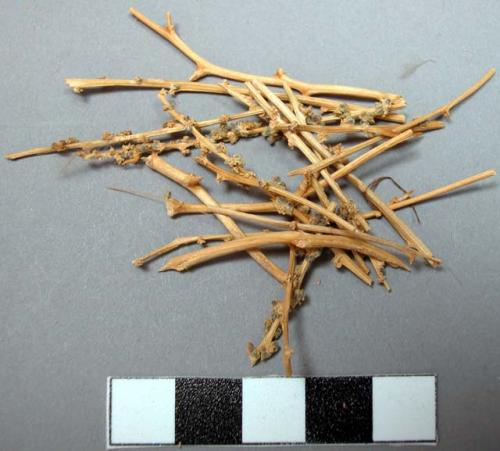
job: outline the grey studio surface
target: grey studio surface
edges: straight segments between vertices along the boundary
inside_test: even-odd
[[[159,261],[142,270],[133,267],[130,260],[179,236],[224,232],[222,227],[212,216],[167,218],[162,204],[105,189],[111,185],[161,196],[169,189],[178,198],[192,202],[190,194],[143,166],[123,169],[109,164],[91,165],[75,157],[51,155],[12,162],[0,158],[0,450],[102,450],[105,446],[105,400],[107,376],[170,376],[237,377],[282,374],[281,355],[251,369],[245,353],[245,343],[258,341],[272,300],[283,295],[279,285],[244,254],[183,273],[158,273]],[[146,130],[159,127],[166,117],[153,91],[113,91],[77,96],[64,85],[64,77],[162,78],[186,79],[194,65],[160,37],[133,19],[126,10],[132,5],[159,23],[170,9],[182,37],[199,53],[215,63],[251,73],[272,74],[279,66],[298,79],[366,87],[401,93],[406,99],[408,118],[428,112],[456,96],[491,68],[498,65],[500,2],[492,1],[349,2],[249,1],[1,1],[0,26],[0,148],[3,153],[44,145],[69,136],[87,139],[101,136],[103,131]],[[337,271],[325,257],[313,270],[306,286],[309,301],[291,320],[294,373],[306,376],[429,373],[438,375],[438,429],[440,450],[495,450],[500,446],[500,290],[498,236],[500,190],[494,178],[459,193],[419,206],[420,226],[409,209],[399,213],[445,264],[438,270],[419,264],[409,273],[388,269],[392,294],[377,286],[368,288],[350,274]],[[377,159],[357,171],[367,181],[381,175],[393,176],[407,189],[422,192],[498,165],[500,85],[498,76],[453,112],[445,128]],[[235,148],[264,179],[304,164],[297,154],[279,145],[273,147],[252,139]],[[200,120],[240,110],[233,100],[220,96],[181,94],[175,99],[178,110]],[[253,199],[234,189],[215,184],[209,174],[181,155],[167,157],[183,168],[201,172],[211,192],[220,200]],[[392,238],[391,230],[379,220],[374,231]],[[397,193],[383,184],[379,191],[386,200]],[[285,268],[286,252],[271,253]]]

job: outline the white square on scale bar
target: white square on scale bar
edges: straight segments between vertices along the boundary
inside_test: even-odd
[[[109,408],[110,446],[140,444],[173,444],[175,440],[175,379],[114,379],[110,380],[110,404]]]
[[[305,378],[292,378],[272,377],[270,378],[243,378],[242,383],[242,443],[305,443]]]
[[[373,378],[373,441],[386,442],[424,441],[433,442],[437,440],[436,427],[436,383],[435,376],[382,376]]]

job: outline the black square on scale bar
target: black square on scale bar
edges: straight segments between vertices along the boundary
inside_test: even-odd
[[[242,422],[242,379],[177,378],[175,392],[175,442],[182,445],[203,444],[208,445],[212,444],[216,445],[241,444],[242,436],[241,428]]]
[[[318,377],[306,378],[306,443],[372,443],[372,377],[342,377],[336,378]]]

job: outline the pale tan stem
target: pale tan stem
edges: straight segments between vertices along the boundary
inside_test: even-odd
[[[436,266],[440,264],[440,260],[432,255],[431,251],[425,244],[389,207],[389,206],[378,197],[373,190],[372,190],[356,176],[351,173],[346,176],[348,181],[360,191],[363,195],[376,209],[380,211],[387,220],[396,231],[406,242],[410,246],[416,249],[425,256],[427,262],[432,266]],[[316,191],[312,188],[304,194],[304,197],[308,197]],[[344,165],[340,163],[335,164],[336,169],[341,169]]]
[[[184,127],[180,126],[176,127],[170,127],[133,134],[125,136],[116,136],[110,139],[104,139],[74,142],[63,147],[59,148],[52,146],[34,148],[23,151],[5,154],[5,158],[12,160],[33,156],[66,152],[71,150],[84,149],[92,149],[132,142],[142,142],[175,133],[184,131]]]
[[[268,186],[267,191],[287,199],[297,204],[301,204],[314,210],[335,223],[341,228],[346,230],[346,231],[359,233],[361,237],[362,232],[358,232],[355,226],[354,226],[330,210],[321,206],[302,197],[296,195],[280,188]],[[310,227],[309,225],[305,224],[297,227]]]
[[[375,116],[377,117],[384,121],[398,123],[403,124],[401,123],[405,123],[407,117],[403,114],[386,114],[388,115],[380,116]]]
[[[271,91],[264,85],[257,81],[253,81],[254,86],[272,102],[275,107],[282,113],[291,124],[299,124],[299,126],[305,124],[305,118],[301,112],[299,102],[286,81],[283,81],[283,86],[293,107],[295,114]],[[331,155],[323,144],[319,142],[315,135],[307,131],[303,131],[298,134],[287,132],[285,135],[293,146],[296,146],[311,163],[316,163],[321,160],[321,157],[327,157]],[[321,170],[320,174],[329,186],[339,201],[343,204],[347,204],[349,200],[335,180],[327,170]],[[366,231],[370,230],[369,225],[360,214],[355,214],[355,222]],[[260,102],[265,101],[261,98]]]
[[[110,146],[128,143],[141,143],[164,137],[168,135],[185,131],[189,128],[184,125],[180,124],[173,127],[167,127],[159,129],[127,135],[117,135],[109,139],[104,139],[84,141],[80,141],[68,144],[60,148],[55,147],[54,145],[45,147],[34,148],[23,151],[5,154],[5,158],[12,160],[33,156],[64,152],[81,149],[95,149]],[[196,122],[197,128],[203,128],[219,124],[223,121],[233,121],[257,115],[258,113],[251,111],[247,111],[239,113],[212,119]]]
[[[295,124],[291,125],[285,124],[280,126],[276,126],[275,129],[281,131],[293,130],[299,132],[321,133],[325,135],[358,133],[367,133],[379,135],[386,137],[394,137],[393,127],[364,125],[345,125],[331,126],[325,125],[303,124]]]
[[[304,258],[300,264],[296,269],[296,290],[300,290],[303,285],[306,276],[308,272],[312,266],[314,262],[321,254],[322,250],[314,249],[316,250],[311,250],[307,251]],[[298,306],[294,303],[292,306],[293,310]]]
[[[368,285],[371,286],[373,285],[373,281],[371,277],[357,265],[357,263],[344,251],[340,249],[335,249],[334,253],[334,257],[332,260],[332,264],[338,269],[344,267],[354,274],[361,280]]]
[[[295,222],[280,221],[248,213],[276,213],[289,215],[294,217],[302,223],[308,223],[309,219],[308,215],[295,208],[290,209],[290,211],[285,211],[279,208],[275,202],[268,202],[249,204],[221,204],[220,207],[210,207],[200,204],[189,204],[178,200],[168,195],[165,199],[165,205],[169,216],[172,217],[183,214],[208,214],[219,213],[239,219],[256,223],[263,225],[267,225],[288,230],[296,230],[297,226]]]
[[[364,258],[359,253],[354,251],[353,253],[354,259],[358,265],[366,274],[370,274],[370,270],[366,264]]]
[[[233,86],[229,84],[228,80],[224,80],[220,85],[226,92],[226,93],[236,99],[241,103],[245,105],[250,109],[255,109],[258,107],[254,103],[249,94],[246,88],[241,88],[237,89]]]
[[[345,160],[349,156],[355,153],[380,141],[380,137],[375,137],[364,141],[358,144],[345,149],[338,154],[321,160],[315,163],[288,172],[288,176],[304,175],[309,174],[313,174],[322,170],[336,163]]]
[[[202,179],[202,178],[191,173],[188,173],[175,167],[167,162],[166,160],[162,159],[156,155],[151,155],[145,159],[146,165],[160,173],[159,169],[163,170],[162,174],[167,173],[169,174],[169,178],[174,181],[178,184],[188,189],[199,185]]]
[[[399,133],[412,128],[424,122],[443,116],[448,116],[451,110],[460,103],[465,100],[476,92],[492,78],[497,71],[493,68],[492,68],[479,80],[470,87],[459,96],[431,112],[416,118],[406,123],[395,128],[394,131]]]
[[[225,146],[221,143],[219,144],[223,151],[220,151],[218,146],[208,138],[200,132],[196,122],[179,113],[173,108],[172,104],[168,101],[166,91],[162,90],[158,95],[158,97],[164,106],[164,110],[168,112],[175,120],[183,125],[191,132],[198,142],[199,146],[204,149],[206,149],[226,162],[230,158],[225,149]]]
[[[323,159],[317,162],[288,172],[289,176],[312,174],[344,160],[353,154],[363,149],[379,142],[382,139],[379,137],[373,137],[358,144],[345,149],[339,153]],[[439,121],[432,121],[421,126],[417,126],[412,129],[413,133],[413,137],[417,137],[422,132],[443,128],[443,123]]]
[[[412,247],[420,252],[431,266],[436,266],[440,264],[441,260],[433,256],[431,252],[423,242],[377,195],[364,183],[356,176],[351,173],[346,176],[347,180],[374,206],[381,211],[383,215],[400,236]],[[305,198],[308,197],[316,192],[311,188],[303,194]],[[344,166],[340,163],[336,163],[335,166],[338,170]],[[322,187],[327,184],[321,181]]]
[[[258,103],[264,112],[268,116],[268,120],[276,118],[276,112],[263,97],[255,83],[255,79],[249,82],[244,83],[253,99]]]
[[[274,343],[276,334],[281,324],[281,317],[276,317],[272,322],[261,341],[255,348],[252,343],[247,343],[247,354],[250,360],[252,366],[256,365],[260,360],[265,360],[271,356],[278,351],[277,347]],[[265,355],[267,357],[262,357]]]
[[[329,207],[331,203],[326,193],[321,185],[316,178],[312,177],[311,179],[311,183],[313,187],[316,192],[318,199],[323,206],[323,207],[327,208]]]
[[[411,263],[418,256],[422,255],[408,247],[387,239],[358,231],[352,232],[331,227],[305,223],[300,223],[293,221],[283,221],[276,219],[266,218],[262,216],[232,210],[228,208],[216,207],[205,207],[204,211],[200,210],[190,212],[196,214],[219,214],[270,227],[280,230],[301,230],[305,232],[342,236],[369,242],[372,242],[382,246],[389,247],[398,251],[407,256]]]
[[[132,264],[137,267],[140,267],[152,260],[164,255],[183,246],[191,244],[204,244],[208,241],[225,241],[233,238],[232,234],[213,234],[211,235],[202,235],[176,238],[167,244],[157,248],[144,255],[133,260]]]
[[[479,90],[485,83],[491,79],[496,72],[493,67],[478,81],[464,92],[452,100],[438,108],[424,115],[418,117],[409,122],[394,128],[392,132],[399,133],[412,129],[414,132],[421,131],[417,127],[429,121],[431,129],[442,128],[442,123],[435,123],[432,120],[447,114],[460,103],[465,100]],[[341,161],[340,156],[334,156],[329,159],[324,160],[323,164],[313,165],[293,171],[293,175],[306,173],[308,171],[313,173]],[[384,137],[378,136],[358,145],[359,146],[364,146],[354,150],[357,146],[353,146],[351,154],[369,145],[377,144]],[[348,155],[342,155],[343,160]]]
[[[52,146],[35,148],[19,152],[9,153],[4,156],[8,159],[13,160],[31,156],[64,152],[70,150],[85,148],[97,148],[115,144],[120,144],[128,142],[135,142],[147,139],[155,139],[173,133],[184,131],[184,128],[177,127],[175,128],[166,128],[135,134],[128,136],[118,136],[110,140],[104,140],[86,141],[69,144],[62,149],[56,149]],[[496,72],[493,67],[477,82],[453,100],[427,114],[418,117],[407,123],[393,129],[394,132],[399,133],[415,127],[423,123],[447,114],[456,106],[479,90],[485,83],[491,79]],[[321,106],[328,106],[323,103],[323,100],[328,101],[327,99],[317,99],[310,105]],[[208,126],[201,122],[197,122],[198,127]],[[376,142],[380,141],[384,137],[378,136]],[[298,98],[301,102],[306,103],[304,99]],[[216,124],[210,119],[210,125]]]
[[[138,77],[134,79],[112,79],[105,77],[94,79],[66,78],[65,82],[74,92],[79,94],[89,90],[107,88],[136,88],[165,89],[170,90],[174,93],[181,92],[219,94],[226,94],[223,88],[217,84],[203,83],[180,80],[151,79]]]
[[[282,101],[275,96],[270,90],[261,83],[254,80],[246,84],[252,96],[264,110],[268,116],[270,120],[275,119],[281,124],[286,124],[276,114],[269,103],[263,98],[262,94],[265,94],[270,101],[281,111],[290,122],[300,123],[305,123],[305,119],[300,111],[297,100],[285,82],[284,85],[288,89],[287,93],[291,102],[295,104],[294,109],[299,112],[299,116],[295,116]],[[319,159],[308,145],[294,132],[288,131],[284,133],[291,146],[298,148],[305,157],[311,162],[317,162]],[[322,171],[321,175],[329,185],[334,193],[341,202],[347,202],[347,198],[342,191],[336,182],[332,179],[327,171]],[[326,152],[321,145],[311,133],[303,132],[301,134],[305,140],[320,152]]]
[[[213,64],[192,50],[177,34],[170,13],[167,13],[167,24],[164,28],[148,18],[134,8],[130,8],[130,13],[141,22],[170,42],[175,47],[191,60],[196,65],[196,69],[190,78],[190,81],[195,81],[208,76],[216,76],[225,79],[229,79],[243,82],[253,79],[257,79],[268,85],[277,86],[281,86],[283,80],[287,81],[290,86],[306,95],[324,94],[345,96],[357,98],[364,98],[380,100],[389,99],[397,107],[405,105],[404,100],[400,95],[374,90],[339,85],[317,84],[308,83],[291,78],[284,74],[281,69],[277,75],[271,76],[266,76],[254,75],[232,70]]]
[[[411,138],[413,134],[412,130],[408,130],[392,138],[368,151],[359,157],[353,160],[336,171],[330,176],[335,180],[344,177],[362,165],[386,151]]]
[[[301,228],[304,224],[274,219],[260,215],[239,211],[232,209],[220,207],[210,207],[206,206],[202,208],[185,209],[181,206],[172,205],[171,199],[166,201],[167,210],[170,217],[174,216],[178,214],[221,214],[245,221],[276,228],[283,230],[296,230]]]
[[[294,241],[295,246],[301,248],[337,248],[352,251],[356,251],[368,256],[373,256],[380,259],[395,268],[400,268],[410,272],[409,267],[397,257],[373,244],[369,244],[369,242],[385,245],[395,248],[408,255],[408,248],[398,248],[398,246],[388,240],[379,241],[379,237],[375,237],[368,234],[363,234],[359,237],[354,235],[349,235],[348,231],[338,231],[342,233],[332,233],[332,235],[317,233],[319,234],[309,235],[306,241],[300,240]],[[345,238],[351,242],[345,245],[330,238]],[[383,255],[375,255],[378,251],[383,251]],[[365,244],[371,248],[369,249],[362,248]]]
[[[295,94],[289,84],[285,81],[282,82],[284,90],[287,95],[289,101],[293,111],[293,115],[295,116],[295,120],[298,120],[300,124],[306,124],[305,116],[301,110],[301,105]],[[321,121],[323,123],[323,117]],[[290,114],[290,119],[292,116]]]
[[[432,266],[436,266],[440,264],[440,260],[433,256],[431,251],[419,237],[406,225],[404,221],[393,212],[386,203],[381,200],[369,187],[353,174],[348,174],[349,179],[372,205],[381,212],[397,233],[405,240],[407,244],[414,248],[419,250],[425,257],[426,261]],[[343,167],[339,163],[337,167]]]
[[[391,211],[410,206],[436,198],[466,186],[496,175],[496,170],[491,169],[466,178],[465,178],[449,184],[407,199],[399,202],[387,204]],[[365,219],[370,219],[381,216],[381,212],[374,210],[364,214]]]
[[[289,343],[289,317],[291,309],[291,305],[294,292],[295,280],[296,254],[294,246],[290,246],[287,279],[285,290],[285,294],[283,302],[283,309],[281,321],[281,325],[283,334],[283,363],[285,375],[287,377],[292,377],[292,369],[291,358],[294,352]]]
[[[425,133],[431,131],[439,130],[444,128],[445,127],[445,123],[441,121],[437,120],[430,120],[432,121],[427,121],[419,125],[417,125],[411,128],[415,134],[420,133]]]
[[[371,263],[373,267],[377,277],[378,282],[383,285],[384,285],[385,289],[390,292],[391,288],[384,274],[385,266],[384,262],[377,259],[373,257],[369,257]]]
[[[307,124],[300,124],[293,127],[298,131],[307,131],[316,133],[320,133],[324,135],[355,133],[366,133],[380,135],[386,137],[392,137],[398,134],[395,130],[401,126],[394,127],[393,125],[342,125],[333,126],[329,125]],[[420,133],[431,131],[444,128],[444,123],[440,121],[428,121],[430,122],[414,126],[414,131]]]
[[[134,79],[112,79],[104,77],[102,78],[92,79],[70,78],[65,79],[66,84],[76,93],[80,94],[89,90],[107,88],[128,88],[151,89],[165,89],[170,91],[174,94],[183,92],[194,93],[220,94],[225,95],[229,94],[241,97],[248,94],[248,90],[243,87],[231,85],[227,82],[216,84],[178,80],[152,79],[138,77]],[[316,97],[298,94],[297,97],[301,103],[312,106],[325,108],[334,111],[338,109],[342,106],[346,106],[355,115],[359,115],[363,113],[368,113],[372,110],[362,105],[342,102],[328,98]],[[388,114],[386,115],[377,115],[376,117],[386,121],[404,123],[404,115],[398,114]],[[338,117],[333,114],[325,116],[327,122],[332,121]],[[288,100],[285,93],[275,93],[283,100]]]
[[[247,353],[250,359],[252,366],[262,360],[266,360],[279,350],[275,343],[276,336],[283,317],[283,302],[274,303],[273,312],[271,318],[266,321],[266,331],[264,337],[256,348],[252,343],[248,343],[247,348]],[[309,250],[300,264],[296,269],[294,275],[294,292],[291,298],[290,311],[294,310],[301,305],[303,301],[303,297],[300,292],[305,276],[316,258],[320,255],[321,251],[317,250]]]
[[[236,239],[208,248],[203,249],[172,258],[160,270],[165,271],[171,270],[184,271],[211,260],[247,250],[279,245],[292,245],[302,249],[309,249],[331,247],[348,250],[355,250],[365,255],[374,257],[389,264],[394,267],[409,270],[402,260],[387,251],[359,240],[338,236],[315,234],[310,234],[302,232],[289,231],[285,232],[270,232],[261,234],[257,236],[250,236]]]
[[[338,269],[344,267],[350,271],[364,282],[371,286],[372,283],[371,278],[364,272],[362,268],[358,267],[357,263],[350,258],[343,250],[336,248],[331,248],[334,255],[332,262],[336,267]],[[318,198],[324,207],[328,209],[331,204],[325,192],[317,180],[313,177],[311,181],[313,186],[316,191]]]
[[[351,231],[343,230],[327,226],[305,223],[300,223],[293,221],[278,220],[258,215],[237,211],[228,208],[218,207],[206,206],[203,208],[195,208],[188,213],[197,214],[208,214],[223,215],[280,230],[301,230],[306,232],[349,237],[351,238],[374,243],[397,250],[407,256],[411,262],[417,256],[421,256],[419,253],[405,246],[390,240],[375,236],[359,231]],[[176,206],[172,206],[171,199],[167,199],[166,204],[170,216],[170,211]],[[179,201],[174,201],[180,203]]]
[[[229,181],[241,185],[260,189],[269,194],[279,196],[297,204],[303,205],[317,212],[338,225],[338,226],[347,230],[355,230],[354,226],[339,216],[332,212],[309,200],[281,188],[277,187],[253,177],[239,175],[228,172],[209,161],[206,157],[196,157],[195,161],[215,173],[219,181]]]
[[[197,214],[209,213],[209,207],[205,206],[207,205],[187,203],[170,198],[167,201],[167,209],[169,216],[174,217],[180,214]],[[230,204],[232,203],[220,204],[220,208],[248,213],[277,213],[276,205],[272,202],[262,202],[260,203],[238,203]]]
[[[219,207],[218,203],[211,196],[201,185],[189,186],[182,183],[184,177],[178,177],[175,172],[173,174],[170,169],[171,164],[165,164],[164,160],[156,155],[151,155],[145,159],[146,165],[152,169],[180,184],[187,189],[203,203],[208,206],[213,207]],[[263,268],[282,284],[286,282],[286,273],[261,252],[259,249],[249,249],[248,252],[252,258],[258,262]],[[245,237],[245,235],[233,220],[226,216],[217,214],[217,218],[235,238]]]
[[[495,68],[492,68],[479,80],[457,97],[438,108],[424,115],[418,117],[393,129],[393,133],[401,133],[407,130],[413,129],[428,121],[444,116],[448,116],[452,108],[453,108],[465,100],[476,92],[492,78],[496,72]],[[377,138],[381,140],[382,136]]]
[[[388,114],[387,115],[383,115],[379,116],[377,115],[373,116],[385,121],[403,124],[406,120],[406,116],[403,114]],[[332,113],[334,114],[324,114],[321,118],[321,122],[325,124],[335,122],[340,122],[341,118],[338,114]],[[359,117],[358,111],[354,111],[351,115],[354,117]]]

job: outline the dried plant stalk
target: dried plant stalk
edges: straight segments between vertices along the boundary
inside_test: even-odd
[[[235,239],[228,242],[175,257],[168,261],[161,269],[165,271],[171,270],[184,271],[208,261],[250,249],[264,248],[281,244],[292,245],[301,249],[310,249],[328,247],[333,247],[346,250],[353,250],[365,255],[374,257],[389,264],[395,268],[400,268],[409,271],[409,267],[399,258],[382,249],[364,242],[350,238],[338,236],[313,234],[289,231],[291,232],[270,232],[259,235]]]
[[[268,98],[278,109],[284,113],[287,119],[295,123],[305,123],[305,119],[300,110],[300,106],[298,100],[289,88],[286,82],[283,83],[288,96],[294,110],[297,115],[296,116],[270,91],[260,82],[254,80],[250,83],[245,83],[249,91],[254,100],[261,106],[267,115],[269,120],[275,121],[279,124],[285,124],[276,114],[269,103],[263,98],[262,94],[265,94]],[[315,162],[319,159],[312,149],[308,147],[308,143],[315,150],[324,154],[327,152],[311,133],[302,131],[301,135],[307,142],[302,141],[301,137],[294,132],[290,131],[286,131],[285,136],[292,147],[297,147],[309,161]],[[321,174],[341,203],[345,204],[349,201],[335,181],[330,176],[326,171],[322,171]],[[365,231],[369,231],[369,227],[365,220],[360,215],[356,215],[357,223],[362,226]],[[339,224],[338,220],[329,217]],[[330,212],[333,216],[333,211],[325,210]],[[341,226],[345,228],[345,222]]]
[[[385,263],[371,256],[369,258],[372,265],[376,274],[378,281],[381,284],[388,290],[386,291],[391,291],[391,288],[385,277],[384,271]]]
[[[472,95],[488,82],[496,73],[496,69],[492,68],[487,71],[484,76],[456,98],[427,114],[416,118],[407,123],[395,128],[395,132],[401,132],[412,128],[425,122],[444,116],[448,117],[452,109]]]
[[[6,158],[13,160],[30,156],[76,151],[76,155],[86,160],[112,160],[120,166],[142,163],[191,192],[201,203],[184,203],[167,194],[164,199],[169,217],[184,214],[213,214],[230,233],[180,237],[133,260],[133,264],[139,267],[182,246],[212,242],[222,242],[171,258],[159,269],[182,271],[215,259],[238,252],[246,252],[284,287],[283,299],[274,301],[270,317],[266,319],[263,338],[258,345],[248,344],[247,351],[252,365],[269,358],[279,350],[278,339],[283,339],[283,366],[286,377],[292,375],[292,349],[289,335],[290,315],[305,302],[304,281],[313,263],[325,249],[333,253],[332,263],[337,269],[346,268],[367,285],[373,285],[375,279],[390,290],[386,275],[387,266],[409,270],[399,255],[407,257],[410,264],[417,258],[424,258],[432,267],[442,263],[407,224],[395,214],[394,210],[432,199],[495,175],[495,170],[489,170],[416,196],[410,191],[403,190],[403,195],[385,202],[374,193],[375,185],[368,185],[354,173],[357,169],[398,144],[445,126],[439,119],[482,87],[496,72],[492,68],[478,81],[456,98],[432,111],[407,122],[405,115],[395,112],[406,103],[400,95],[383,91],[346,86],[310,83],[292,78],[281,69],[271,76],[253,75],[219,66],[200,56],[178,36],[169,12],[164,28],[131,7],[131,14],[167,40],[197,66],[189,80],[175,80],[147,78],[123,79],[94,79],[69,78],[65,81],[77,94],[93,89],[118,87],[160,89],[158,97],[171,118],[162,128],[136,133],[127,130],[116,134],[105,132],[101,139],[81,141],[75,138],[63,139],[51,145],[7,154]],[[303,179],[295,191],[290,191],[279,177],[266,181],[245,167],[242,155],[231,155],[225,143],[236,144],[241,138],[265,137],[270,143],[282,141],[308,160],[308,165],[290,171],[289,175],[302,175]],[[219,204],[204,187],[200,176],[181,170],[159,156],[172,150],[187,155],[196,149],[200,151],[195,161],[215,175],[217,181],[231,182],[248,190],[253,189],[263,192],[268,198],[267,202]],[[198,122],[176,110],[168,98],[180,92],[230,95],[245,107],[245,111]],[[372,234],[367,219],[383,216],[403,240],[403,244]],[[286,273],[260,250],[269,247],[289,248],[288,268]],[[375,209],[363,214],[346,194],[343,182],[353,185]],[[347,148],[344,142],[331,143],[332,134],[337,141],[347,134],[356,137],[361,133],[366,139]],[[235,220],[260,225],[260,231],[245,234]],[[347,96],[353,99],[375,100],[370,104],[345,102],[330,96]],[[208,75],[223,78],[219,84],[197,82]],[[117,190],[162,201],[154,196],[113,188]],[[213,155],[226,164],[227,170],[210,160]],[[243,82],[244,86],[231,85],[226,79]],[[280,214],[282,219],[266,216],[265,213]],[[364,153],[350,160],[351,156],[364,149]],[[373,279],[366,260],[373,266]]]
[[[315,203],[295,194],[254,177],[243,176],[226,171],[211,162],[205,157],[197,157],[195,160],[201,165],[209,169],[215,173],[218,181],[229,181],[244,186],[260,189],[268,194],[278,196],[288,200],[294,203],[302,205],[311,209],[322,215],[327,219],[338,225],[338,226],[347,230],[355,230],[354,226],[339,216]]]
[[[390,240],[380,237],[367,234],[360,231],[352,231],[340,230],[336,228],[314,224],[306,223],[301,223],[294,221],[286,221],[269,218],[258,215],[243,212],[227,208],[204,206],[203,209],[197,208],[185,213],[196,214],[211,214],[227,216],[281,230],[301,230],[307,232],[324,234],[350,237],[364,241],[376,243],[380,245],[394,249],[406,255],[411,262],[418,256],[422,255],[410,248]],[[172,211],[180,202],[170,197],[166,199],[166,208],[169,216],[173,216]]]
[[[193,244],[204,244],[208,241],[225,241],[233,238],[232,234],[213,234],[209,235],[203,235],[177,238],[170,242],[144,255],[133,260],[132,264],[137,267],[141,267],[152,260],[164,255],[182,246]]]
[[[171,171],[172,166],[168,164],[161,158],[155,155],[152,155],[144,160],[146,165],[157,172],[174,181],[190,191],[194,195],[207,206],[218,207],[217,203],[201,185],[187,185],[181,184],[185,177],[178,177],[176,172],[181,172],[178,168],[173,174]],[[270,274],[281,283],[285,283],[286,279],[286,274],[274,263],[260,251],[255,249],[251,249],[247,252],[255,260]],[[232,219],[223,215],[216,215],[217,219],[223,224],[234,237],[239,238],[246,236]]]
[[[335,163],[344,161],[347,157],[355,153],[380,141],[380,137],[374,137],[363,142],[340,151],[335,155],[325,158],[307,166],[290,171],[288,173],[289,176],[304,175],[313,174],[327,168]]]
[[[305,95],[325,94],[346,96],[356,98],[364,98],[380,100],[389,99],[397,108],[405,105],[404,99],[400,95],[373,90],[353,87],[334,85],[316,84],[308,83],[290,78],[281,70],[274,76],[265,76],[253,75],[224,68],[210,62],[193,51],[177,34],[174,26],[171,14],[167,12],[166,16],[167,22],[166,27],[162,27],[150,19],[145,16],[134,8],[130,8],[129,11],[134,17],[167,40],[175,47],[197,65],[195,70],[188,80],[195,81],[208,76],[215,76],[225,79],[229,79],[243,82],[256,79],[272,86],[281,86],[283,79],[292,87]]]
[[[431,112],[416,118],[411,121],[393,129],[393,133],[401,133],[411,129],[414,129],[424,123],[443,116],[449,116],[451,110],[476,92],[492,78],[497,71],[492,68],[479,80],[457,97]],[[337,159],[337,156],[332,157],[331,160],[325,159],[322,164],[320,163],[314,167],[310,166],[296,171],[291,171],[290,175],[297,175],[310,172],[311,173],[321,170],[342,160],[349,155],[358,151],[365,147],[375,144],[381,141],[384,137],[378,136],[359,144],[360,147],[354,146],[350,154]]]
[[[258,81],[254,81],[255,86],[259,89],[288,120],[294,126],[297,124],[301,125],[305,124],[305,117],[301,112],[299,100],[292,91],[287,82],[283,80],[283,86],[288,96],[294,111],[293,112],[271,91],[264,85]],[[304,142],[295,134],[285,134],[292,146],[298,147],[305,156],[313,163],[321,161],[321,157],[328,157],[330,154],[324,145],[311,133],[307,131],[302,131],[299,136],[303,138]],[[344,193],[336,181],[326,170],[321,170],[320,174],[338,199],[342,205],[354,204]],[[369,231],[370,227],[361,215],[356,212],[353,216],[355,225],[360,227],[365,231]],[[353,208],[357,211],[357,206]]]
[[[457,181],[414,197],[409,197],[408,199],[393,203],[389,203],[388,207],[393,210],[399,209],[437,198],[466,186],[473,184],[485,179],[496,175],[496,170],[491,169]],[[364,214],[365,219],[370,219],[382,216],[379,211],[374,210]]]
[[[353,261],[347,253],[341,249],[335,248],[330,248],[334,256],[332,262],[337,269],[344,267],[350,271],[364,282],[371,286],[372,284],[371,277],[364,272],[362,268],[359,267],[355,261]],[[329,200],[325,192],[314,176],[311,180],[312,184],[321,203],[325,208],[330,209],[332,204]]]
[[[366,264],[363,257],[359,253],[354,251],[353,253],[354,259],[358,265],[363,271],[366,274],[370,274],[370,270]]]
[[[345,165],[339,169],[331,175],[332,178],[337,179],[343,177],[359,167],[387,150],[392,148],[397,145],[409,139],[413,136],[413,132],[410,130],[408,130],[392,138],[380,145],[372,149],[361,156]]]
[[[94,79],[85,79],[69,78],[65,79],[66,84],[76,93],[81,94],[89,90],[108,88],[131,88],[164,89],[173,94],[182,93],[202,93],[227,95],[231,90],[233,94],[242,95],[248,95],[248,90],[243,87],[231,85],[226,81],[219,84],[215,84],[177,80],[150,79],[139,77],[132,79],[112,79],[105,77]],[[329,111],[337,111],[342,108],[348,108],[354,117],[359,117],[365,114],[370,114],[385,121],[400,123],[405,123],[405,116],[402,114],[379,114],[372,108],[368,108],[362,105],[338,101],[330,98],[319,97],[298,94],[297,96],[301,103],[326,109]],[[330,122],[339,120],[338,114],[330,114],[323,117],[321,122]],[[285,93],[276,93],[280,98],[286,101],[287,97]],[[260,114],[259,110],[255,109],[256,114]]]
[[[283,341],[284,345],[283,356],[283,364],[286,377],[292,377],[292,369],[291,358],[294,352],[289,343],[289,330],[288,325],[291,308],[291,305],[294,292],[295,280],[296,254],[294,246],[290,246],[288,271],[282,310],[281,326],[283,331]]]
[[[335,249],[334,256],[332,260],[332,264],[338,269],[344,267],[354,274],[361,280],[368,285],[371,286],[373,285],[373,280],[352,258],[348,256],[346,252],[340,249]]]
[[[167,199],[166,204],[167,210],[170,217],[174,217],[178,215],[187,214],[195,214],[212,213],[214,212],[212,208],[202,204],[195,204],[182,202],[171,197]],[[224,204],[220,204],[221,209],[239,212],[250,213],[277,213],[277,206],[272,202],[263,202],[259,203],[246,203]]]
[[[71,138],[67,140],[62,140],[49,146],[34,148],[19,152],[7,153],[4,157],[10,160],[15,160],[27,157],[58,153],[81,149],[97,149],[118,144],[135,143],[149,143],[153,140],[163,138],[166,136],[186,131],[189,127],[179,124],[177,125],[149,131],[137,133],[122,133],[105,138],[96,140],[80,141],[75,138]],[[219,124],[223,121],[231,121],[253,116],[259,114],[252,111],[246,111],[244,112],[226,116],[197,122],[197,128],[203,128]]]
[[[427,262],[432,266],[437,266],[440,264],[440,260],[434,256],[429,248],[424,243],[388,206],[370,188],[359,179],[350,174],[352,181],[358,188],[369,202],[378,209],[391,225],[398,234],[406,241],[408,245],[420,251],[424,255]]]

